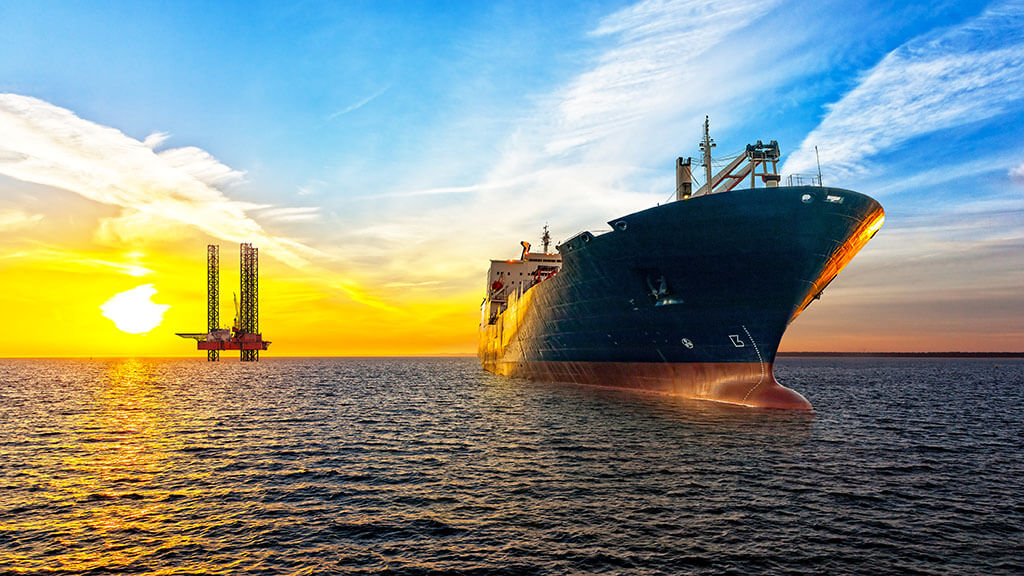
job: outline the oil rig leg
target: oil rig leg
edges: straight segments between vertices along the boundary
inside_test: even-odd
[[[208,333],[209,333],[219,328],[219,246],[210,244],[208,249]],[[208,362],[214,362],[219,361],[219,350],[208,350]]]

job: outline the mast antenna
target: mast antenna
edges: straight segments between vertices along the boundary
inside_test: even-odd
[[[542,241],[544,253],[548,255],[549,251],[548,251],[551,239],[548,228],[548,224],[546,222],[543,228]]]
[[[821,171],[820,163],[820,159],[818,153],[818,148],[815,144],[815,150],[816,158],[818,173],[818,185],[823,186]]]
[[[700,144],[700,148],[703,153],[703,166],[705,167],[706,183],[706,194],[710,194],[713,192],[712,181],[711,148],[716,146],[714,140],[710,138],[709,131],[709,116],[706,115],[705,121],[703,138]]]

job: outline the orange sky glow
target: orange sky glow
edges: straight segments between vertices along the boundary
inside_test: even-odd
[[[404,5],[400,11],[369,4],[310,14],[270,3],[258,14],[231,8],[171,4],[145,11],[62,4],[41,12],[29,4],[0,7],[0,29],[10,50],[0,51],[0,357],[204,356],[175,333],[206,329],[206,245],[221,246],[221,324],[230,328],[238,282],[238,245],[250,242],[260,250],[260,329],[272,345],[265,356],[474,355],[488,259],[516,258],[521,239],[537,245],[546,223],[555,243],[673,198],[675,157],[698,156],[699,129],[708,114],[720,159],[759,139],[781,144],[780,175],[821,173],[824,183],[872,195],[886,208],[886,222],[878,234],[787,331],[780,350],[872,352],[1024,352],[1024,45],[1018,0],[953,4],[933,9],[869,11],[837,22],[833,15],[770,3],[638,2],[500,10],[486,3],[462,6]],[[764,49],[763,30],[787,30]],[[245,24],[220,30],[228,20]]]

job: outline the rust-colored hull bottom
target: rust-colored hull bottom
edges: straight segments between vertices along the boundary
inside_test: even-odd
[[[778,383],[774,377],[772,363],[676,363],[610,362],[572,362],[532,361],[517,362],[485,363],[484,368],[497,374],[527,379],[635,389],[669,394],[682,397],[716,401],[751,407],[796,410],[811,410],[812,406],[801,394]]]

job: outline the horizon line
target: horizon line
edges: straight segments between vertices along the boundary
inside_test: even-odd
[[[831,351],[794,351],[792,352],[778,352],[775,357],[920,357],[979,358],[993,357],[1016,358],[1024,358],[1024,351],[993,351],[975,352],[953,351],[929,352],[869,352]],[[263,359],[279,359],[362,358],[476,358],[476,354],[466,353],[428,353],[424,354],[357,354],[347,355],[343,354],[331,355],[273,355]],[[45,359],[127,359],[131,358],[148,359],[206,359],[198,355],[168,355],[164,354],[124,355],[62,355],[46,356],[36,355],[14,356],[0,356],[0,360]]]

